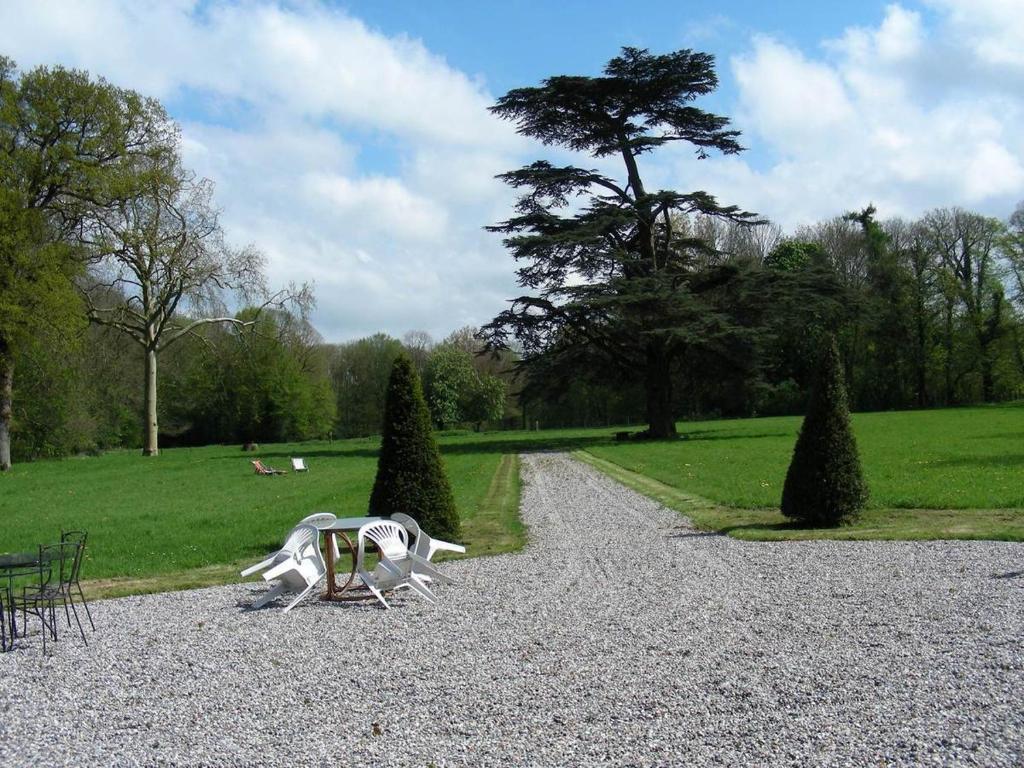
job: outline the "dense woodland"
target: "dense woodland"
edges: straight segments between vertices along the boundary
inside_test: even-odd
[[[579,342],[580,328],[567,324],[530,328],[527,337],[499,333],[502,315],[484,329],[462,328],[440,341],[414,330],[397,339],[383,333],[339,344],[326,342],[309,321],[316,300],[307,286],[267,287],[258,248],[227,243],[217,217],[213,186],[181,166],[179,132],[159,104],[81,73],[52,67],[19,74],[12,61],[0,59],[0,429],[9,431],[15,461],[130,446],[155,454],[157,444],[184,445],[357,437],[378,434],[391,363],[404,349],[417,367],[436,429],[647,424],[650,393],[628,365],[608,364],[645,344],[644,330],[618,339],[618,352]],[[1024,203],[1004,221],[949,205],[910,221],[837,201],[835,217],[788,231],[756,215],[718,206],[709,196],[662,193],[620,195],[629,205],[603,203],[590,210],[621,227],[636,227],[623,212],[665,202],[648,224],[654,259],[670,266],[667,285],[686,298],[670,359],[665,361],[671,418],[802,413],[821,340],[836,335],[854,410],[909,409],[1024,398]],[[540,163],[505,176],[514,186],[533,185],[518,217],[493,228],[511,236],[510,248],[536,245],[520,234],[550,225],[567,188],[613,182]],[[631,78],[638,64],[680,68],[700,74],[702,93],[714,88],[709,56],[655,57],[629,49],[610,65],[614,77]],[[557,96],[557,77],[542,89],[521,89],[498,103],[508,110],[539,109],[534,98]],[[732,135],[716,117],[707,134],[730,152]],[[651,138],[638,130],[626,162],[652,150]]]

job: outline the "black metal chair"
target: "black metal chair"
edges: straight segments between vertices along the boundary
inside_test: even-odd
[[[96,629],[79,580],[86,544],[87,532],[83,530],[61,531],[61,543],[75,543],[79,545],[73,567],[71,579],[71,590],[69,590],[69,600],[73,600],[72,591],[77,591],[81,603],[85,609],[92,631]]]
[[[58,603],[63,604],[70,625],[69,605],[75,617],[83,642],[87,641],[74,604],[70,599],[71,578],[77,553],[81,546],[71,542],[40,546],[38,560],[39,584],[24,586],[20,597],[15,598],[14,605],[22,610],[22,625],[23,637],[27,632],[27,615],[31,613],[40,619],[43,650],[45,656],[47,633],[55,643],[58,639],[56,608]]]

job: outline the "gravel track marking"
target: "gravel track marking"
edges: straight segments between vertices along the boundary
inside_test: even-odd
[[[285,617],[278,609],[246,610],[263,586],[248,584],[105,601],[94,605],[98,632],[87,647],[66,632],[52,658],[42,658],[33,633],[0,659],[0,760],[7,765],[642,765],[1019,765],[1024,763],[1024,651],[1024,545],[998,542],[826,542],[750,543],[695,531],[683,518],[562,454],[523,455],[522,515],[531,536],[524,552],[444,564],[460,584],[437,588],[441,606],[433,608],[413,595],[398,596],[390,613],[372,605],[307,603]]]

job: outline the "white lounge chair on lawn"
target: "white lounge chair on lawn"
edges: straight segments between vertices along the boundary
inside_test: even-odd
[[[291,463],[294,471],[299,472],[303,472],[308,471],[308,467],[305,464],[303,458],[291,458]]]
[[[432,538],[424,532],[413,518],[403,513],[392,514],[390,519],[397,522],[405,527],[409,535],[415,537],[415,541],[410,550],[421,557],[429,561],[437,551],[450,551],[464,554],[466,550],[464,546]]]
[[[408,549],[408,535],[404,526],[394,521],[383,520],[365,524],[358,531],[357,571],[364,584],[386,608],[390,607],[381,592],[407,586],[432,602],[436,602],[436,598],[423,582],[422,575],[426,574],[443,581],[450,581],[436,570],[428,561]],[[379,562],[372,572],[368,572],[365,561],[365,548],[367,539],[378,549]]]
[[[319,548],[319,532],[313,525],[299,524],[291,531],[283,547],[276,555],[274,564],[261,575],[268,582],[275,581],[279,582],[253,604],[253,608],[258,608],[286,593],[299,593],[285,608],[285,612],[289,611],[315,588],[326,575],[326,566]]]

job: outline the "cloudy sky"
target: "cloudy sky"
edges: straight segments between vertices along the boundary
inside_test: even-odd
[[[479,2],[196,2],[192,0],[1,0],[0,50],[24,67],[58,63],[82,68],[161,99],[182,127],[187,164],[215,181],[227,231],[238,244],[253,242],[267,254],[271,282],[313,281],[319,303],[313,321],[327,340],[342,341],[382,330],[395,335],[421,328],[440,338],[461,325],[486,323],[516,292],[512,261],[483,226],[508,216],[512,197],[493,177],[542,153],[485,111],[506,90],[555,74],[596,74],[621,45],[647,47],[658,53],[690,47],[716,54],[722,87],[701,106],[732,117],[749,150],[740,156],[700,161],[676,146],[645,160],[645,171],[660,187],[704,189],[791,228],[874,202],[882,215],[915,216],[935,206],[961,205],[1004,218],[1024,194],[1024,0],[849,0],[764,3],[757,0],[650,0],[637,7],[618,2]]]

